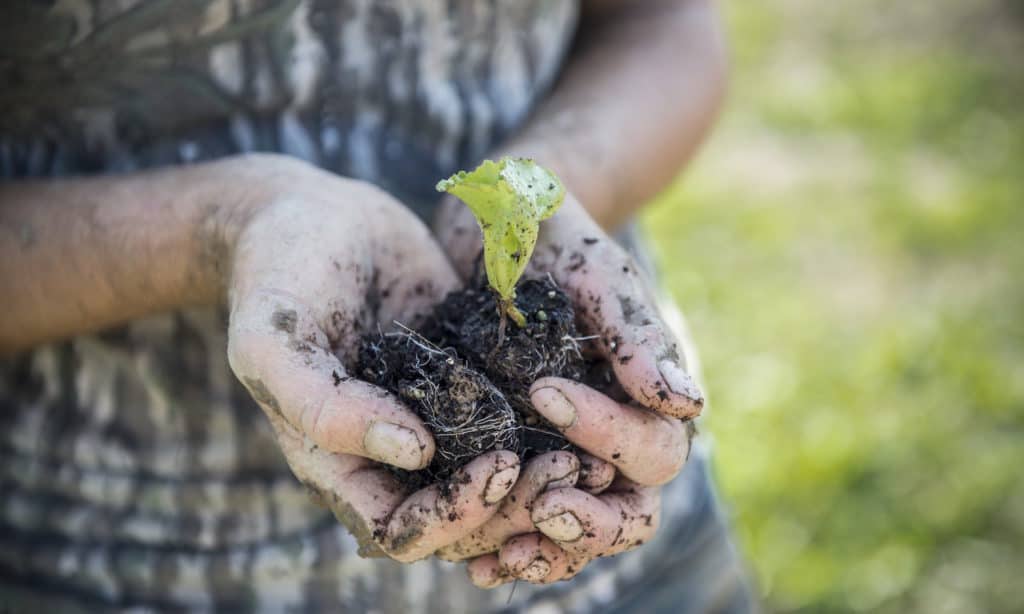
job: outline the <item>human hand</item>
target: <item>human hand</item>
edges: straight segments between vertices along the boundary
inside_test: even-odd
[[[621,404],[581,384],[558,378],[543,378],[532,386],[534,406],[550,420],[563,414],[562,399],[581,409],[572,425],[559,430],[580,448],[595,453],[576,456],[564,451],[549,452],[528,461],[517,483],[502,503],[497,513],[480,528],[437,553],[447,560],[473,559],[467,568],[472,582],[483,588],[492,588],[517,578],[536,583],[548,583],[571,578],[593,558],[613,555],[639,546],[650,539],[658,528],[660,507],[659,486],[675,476],[688,454],[693,422],[684,423],[631,405]]]
[[[499,502],[514,484],[519,472],[518,458],[510,452],[493,452],[477,457],[452,478],[450,490],[434,485],[409,495],[380,462],[410,470],[426,467],[434,452],[434,442],[421,420],[390,394],[350,375],[344,365],[353,363],[362,332],[397,321],[412,324],[458,282],[455,274],[426,228],[396,200],[366,183],[340,178],[297,161],[275,156],[239,158],[235,181],[250,181],[245,199],[218,215],[219,245],[229,272],[226,282],[230,312],[228,351],[230,366],[268,416],[290,468],[359,540],[363,555],[386,555],[403,562],[419,559],[471,532],[493,515]]]
[[[573,463],[559,456],[544,470],[539,458],[527,464],[520,482],[487,525],[439,553],[447,559],[475,558],[469,565],[470,578],[481,587],[492,587],[514,578],[543,583],[570,577],[593,557],[614,554],[639,545],[651,537],[658,526],[659,486],[674,478],[686,460],[693,431],[692,422],[682,422],[699,415],[704,399],[681,365],[676,341],[657,311],[647,283],[636,263],[599,228],[570,194],[559,213],[544,224],[527,275],[550,274],[574,299],[582,333],[598,337],[590,349],[609,362],[623,394],[615,399],[576,382],[555,378],[542,378],[530,388],[534,407],[571,441],[590,454],[586,463],[605,479],[603,488],[589,482],[574,488],[573,480],[554,475]],[[448,201],[439,215],[438,234],[458,269],[468,277],[481,244],[475,222],[458,203]]]

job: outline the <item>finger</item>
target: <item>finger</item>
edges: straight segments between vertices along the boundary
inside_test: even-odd
[[[467,574],[474,585],[483,589],[491,589],[508,583],[516,579],[508,571],[501,563],[497,554],[486,554],[474,559],[467,564]],[[564,572],[560,578],[549,577],[548,581],[567,580],[572,579],[589,563],[590,559],[565,553],[567,557],[567,564]]]
[[[689,451],[692,426],[679,420],[646,410],[618,403],[582,384],[560,378],[548,377],[536,381],[531,388],[531,401],[537,411],[560,430],[565,437],[591,454],[615,466],[624,476],[646,485],[660,485],[672,479],[684,464]]]
[[[467,564],[467,573],[472,583],[479,588],[486,589],[495,588],[513,580],[513,579],[502,567],[496,554],[487,554],[474,559]]]
[[[691,377],[685,372],[674,335],[659,314],[649,290],[649,284],[632,258],[603,234],[589,236],[577,234],[580,242],[577,248],[563,251],[559,261],[559,276],[571,290],[577,311],[588,332],[599,335],[601,352],[612,365],[618,380],[629,395],[644,406],[672,416],[689,418],[699,415],[704,403],[703,395]]]
[[[598,498],[574,489],[563,489],[546,493],[537,499],[532,514],[537,528],[562,548],[575,555],[591,558],[619,553],[640,545],[651,538],[657,529],[660,515],[660,495],[658,489],[641,486],[620,477],[613,486],[613,492],[607,492]]]
[[[287,433],[288,427],[278,419],[277,424],[285,427],[279,434],[279,443],[294,473],[310,490],[317,500],[329,508],[357,539],[363,556],[386,555],[401,561],[415,560],[429,554],[441,543],[457,538],[486,520],[494,509],[493,502],[500,499],[513,484],[518,473],[518,459],[512,453],[500,452],[481,456],[451,478],[449,485],[436,485],[423,489],[404,499],[403,489],[392,474],[357,457],[332,454],[304,442],[300,436]]]
[[[641,485],[620,476],[615,481],[609,491],[601,495],[600,500],[618,513],[621,519],[621,529],[609,548],[601,556],[610,556],[639,547],[654,537],[660,524],[660,512],[661,508],[660,489]]]
[[[597,495],[607,489],[615,478],[616,472],[615,466],[601,459],[586,453],[578,453],[580,468],[579,480],[575,486],[579,489],[590,494]]]
[[[405,496],[404,490],[392,474],[369,461],[359,457],[330,453],[312,443],[278,417],[270,419],[274,426],[278,443],[292,472],[309,489],[311,497],[318,503],[330,509],[357,540],[360,556],[383,556],[384,552],[375,541],[383,531],[389,518]]]
[[[421,469],[429,463],[434,453],[434,442],[429,432],[418,417],[383,390],[348,376],[338,359],[329,350],[326,338],[304,306],[291,296],[275,292],[259,292],[239,300],[231,316],[228,353],[232,369],[267,414],[277,415],[309,437],[315,444],[329,451],[362,456],[410,470]]]
[[[641,486],[624,479],[616,481],[615,491],[596,497],[575,489],[560,489],[542,494],[533,505],[532,516],[535,526],[561,548],[573,554],[590,558],[618,553],[637,546],[648,540],[657,529],[660,511],[658,489]]]
[[[456,561],[496,551],[512,536],[534,531],[529,509],[538,495],[546,490],[574,486],[580,474],[580,464],[575,455],[565,451],[552,451],[540,455],[530,460],[523,469],[514,487],[503,500],[497,512],[484,525],[458,541],[438,551],[437,556],[445,560]]]
[[[566,575],[570,561],[569,555],[546,537],[537,532],[512,538],[502,547],[498,557],[500,564],[511,577],[537,584],[547,584],[560,580]]]
[[[426,557],[435,551],[460,539],[487,521],[498,509],[497,505],[513,487],[519,475],[519,461],[516,455],[507,451],[486,453],[475,459],[454,474],[448,482],[427,487],[413,494],[396,509],[388,523],[384,544],[389,555],[399,561],[410,562]]]

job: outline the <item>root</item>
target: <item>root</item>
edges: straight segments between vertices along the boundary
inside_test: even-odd
[[[437,447],[433,461],[426,469],[415,473],[392,469],[409,489],[449,479],[455,470],[487,450],[510,450],[524,460],[547,450],[572,449],[572,445],[534,410],[528,394],[531,384],[541,377],[554,376],[580,381],[589,373],[586,344],[597,336],[583,336],[577,331],[570,298],[549,278],[523,281],[517,303],[524,326],[512,326],[507,323],[514,316],[497,296],[483,283],[449,295],[419,332],[395,321],[393,332],[365,335],[359,354],[359,373],[365,380],[400,396],[410,409],[417,413],[432,433]]]
[[[364,340],[360,359],[368,380],[397,394],[417,413],[434,436],[436,447],[434,460],[424,472],[423,483],[443,480],[468,461],[489,450],[509,450],[521,455],[522,421],[503,393],[482,374],[474,370],[460,360],[453,349],[440,347],[420,334],[395,321],[398,330]]]

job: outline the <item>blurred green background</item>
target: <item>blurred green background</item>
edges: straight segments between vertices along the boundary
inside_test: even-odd
[[[1024,243],[1024,2],[935,0],[912,2],[789,0],[736,0],[723,4],[734,60],[730,100],[708,145],[680,180],[650,208],[644,222],[654,237],[665,280],[687,315],[701,352],[711,406],[703,429],[713,434],[716,474],[769,610],[787,612],[1021,612],[1024,604]]]

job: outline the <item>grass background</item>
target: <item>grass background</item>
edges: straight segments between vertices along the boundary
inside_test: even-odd
[[[906,1],[734,0],[723,5],[733,54],[732,90],[721,121],[702,154],[644,216],[668,287],[687,314],[701,352],[711,406],[705,426],[714,440],[716,475],[769,610],[785,612],[1020,612],[1024,604],[1024,232],[1024,3],[1009,1]]]

